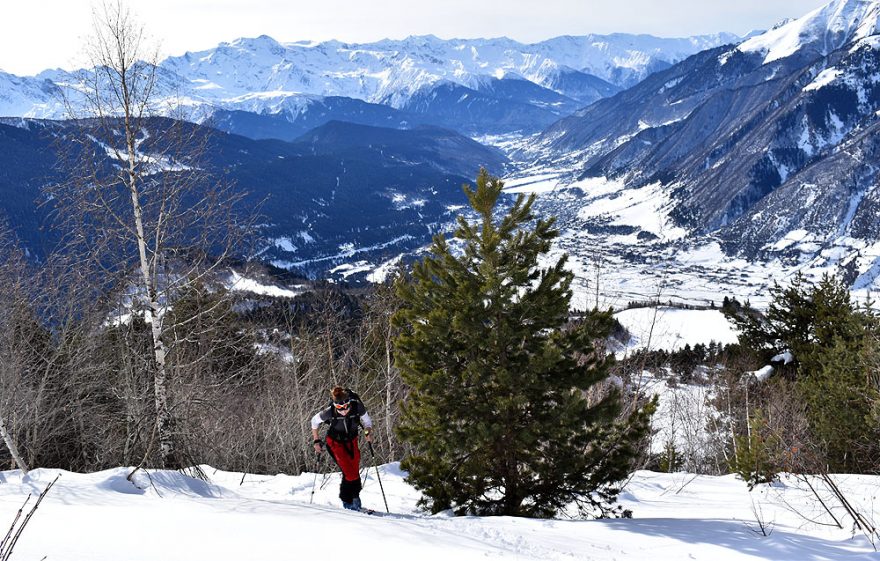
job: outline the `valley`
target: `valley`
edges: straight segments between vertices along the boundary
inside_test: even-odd
[[[557,216],[561,234],[556,250],[569,253],[585,302],[610,304],[654,298],[704,306],[726,294],[762,305],[769,287],[801,270],[814,280],[824,273],[841,274],[861,299],[880,286],[880,164],[880,57],[877,6],[865,0],[838,0],[801,17],[744,38],[727,33],[672,39],[627,34],[569,36],[528,44],[506,39],[448,40],[426,35],[368,43],[280,42],[263,34],[160,60],[156,69],[156,97],[167,105],[175,98],[190,121],[216,136],[210,165],[233,181],[262,215],[258,234],[264,241],[251,256],[310,277],[357,283],[380,280],[397,262],[413,259],[436,232],[451,232],[456,214],[467,206],[458,186],[472,180],[481,166],[506,180],[508,194],[536,193],[538,214]],[[35,252],[47,246],[47,208],[37,205],[43,183],[58,180],[45,132],[64,127],[63,92],[75,103],[88,69],[76,71],[49,70],[29,78],[0,73],[0,127],[0,148],[8,155],[39,146],[37,156],[4,158],[7,175],[0,177],[0,206]]]
[[[279,559],[347,552],[383,559],[756,559],[805,561],[876,558],[880,544],[880,316],[874,295],[880,288],[880,0],[794,0],[798,7],[748,0],[733,4],[630,2],[400,2],[292,4],[263,0],[202,5],[184,0],[162,7],[156,30],[188,44],[165,54],[127,0],[91,5],[92,32],[83,42],[88,62],[41,66],[27,76],[0,70],[0,512],[12,524],[0,542],[0,560],[52,559]],[[23,29],[46,44],[73,48],[49,15],[12,1],[9,36]],[[0,49],[0,62],[26,63],[33,45],[20,35],[21,49]]]

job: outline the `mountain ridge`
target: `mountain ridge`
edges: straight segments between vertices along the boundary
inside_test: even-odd
[[[188,120],[204,122],[218,111],[243,111],[261,115],[279,115],[293,123],[301,119],[303,109],[314,103],[331,104],[325,99],[343,97],[405,111],[420,97],[450,83],[462,88],[471,88],[485,96],[483,108],[493,107],[508,117],[473,120],[474,111],[448,101],[439,108],[431,107],[416,121],[466,130],[476,136],[514,132],[529,134],[537,132],[559,117],[613,93],[705,47],[740,40],[736,35],[723,34],[667,39],[644,35],[613,34],[605,35],[563,36],[527,45],[507,38],[443,40],[432,36],[415,36],[400,40],[384,40],[372,43],[344,43],[339,41],[281,43],[265,35],[224,42],[214,48],[168,57],[159,64],[158,98],[179,101],[192,112]],[[77,93],[67,85],[76,84],[78,71],[69,72],[55,69],[24,78],[0,73],[0,115],[63,119],[68,113],[58,94],[63,87],[75,102]],[[278,133],[293,138],[297,129]],[[344,112],[329,118],[343,118]]]
[[[629,190],[656,184],[669,197],[668,216],[694,240],[703,235],[719,240],[727,255],[840,268],[850,280],[867,286],[876,280],[880,261],[875,257],[880,246],[880,224],[877,219],[880,186],[880,144],[873,140],[880,127],[880,1],[838,0],[739,45],[704,51],[653,75],[629,89],[585,108],[549,127],[530,149],[552,161],[567,163],[575,178],[604,177],[618,180]]]

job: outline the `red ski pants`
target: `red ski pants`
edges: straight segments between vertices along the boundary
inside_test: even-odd
[[[357,438],[344,442],[335,440],[328,436],[326,440],[328,451],[342,471],[344,480],[351,481],[359,480],[359,473],[360,453]]]

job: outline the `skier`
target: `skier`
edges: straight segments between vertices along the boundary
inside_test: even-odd
[[[339,496],[345,509],[361,510],[361,501],[359,495],[362,486],[359,473],[360,453],[358,445],[358,426],[363,426],[365,438],[368,442],[372,442],[370,431],[372,423],[364,405],[356,394],[350,390],[337,386],[331,390],[331,403],[329,407],[318,412],[311,420],[311,425],[315,451],[320,454],[325,444],[328,452],[342,471],[342,479]],[[324,442],[320,439],[318,430],[321,424],[330,425]]]

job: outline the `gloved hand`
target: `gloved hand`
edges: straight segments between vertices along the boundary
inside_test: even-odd
[[[319,454],[323,451],[324,447],[324,443],[323,441],[319,439],[315,439],[314,442],[314,446],[315,452]]]

